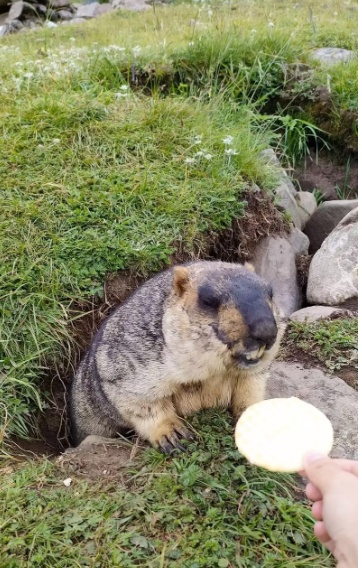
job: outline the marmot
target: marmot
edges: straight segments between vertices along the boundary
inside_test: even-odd
[[[98,331],[75,376],[71,391],[70,404],[73,440],[76,446],[90,435],[114,437],[122,430],[134,430],[139,436],[165,452],[181,447],[179,439],[191,436],[182,418],[205,408],[231,406],[234,415],[237,419],[245,408],[263,399],[268,367],[276,354],[285,326],[273,301],[271,286],[255,274],[251,266],[215,261],[197,261],[176,266],[155,276],[140,287],[106,319]]]

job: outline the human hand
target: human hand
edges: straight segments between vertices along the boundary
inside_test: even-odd
[[[358,548],[358,538],[357,534],[358,520],[358,506],[357,502],[358,490],[358,463],[352,460],[334,459],[319,454],[307,454],[304,459],[304,470],[301,474],[309,479],[306,489],[306,494],[309,499],[314,502],[312,506],[312,513],[316,521],[314,528],[315,535],[326,548],[331,551],[338,563],[338,568],[357,568]]]

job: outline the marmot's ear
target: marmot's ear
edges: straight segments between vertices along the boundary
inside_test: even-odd
[[[248,270],[252,272],[255,272],[255,268],[251,263],[247,262],[245,262],[244,265],[244,267]]]
[[[177,295],[182,296],[185,291],[186,291],[189,281],[189,276],[187,268],[182,266],[175,266],[173,270],[174,280],[174,288]]]

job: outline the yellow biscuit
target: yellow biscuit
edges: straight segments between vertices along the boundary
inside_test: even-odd
[[[333,427],[328,418],[314,406],[295,397],[265,400],[248,407],[238,420],[235,432],[235,440],[239,451],[249,462],[272,471],[287,472],[292,473],[303,469],[302,456],[309,451],[326,455],[331,451],[333,444]]]

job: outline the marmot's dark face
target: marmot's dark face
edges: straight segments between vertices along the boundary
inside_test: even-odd
[[[185,300],[185,305],[190,317],[190,324],[194,323],[204,337],[212,335],[227,349],[226,353],[239,368],[252,368],[275,352],[275,346],[278,336],[278,313],[272,298],[273,294],[271,286],[249,269],[235,264],[205,262],[205,266],[200,263],[196,263],[188,269],[189,277],[183,284]],[[196,270],[199,264],[200,269]]]

